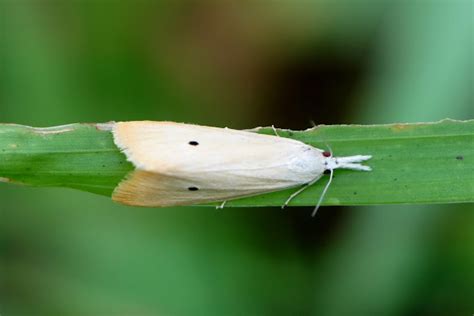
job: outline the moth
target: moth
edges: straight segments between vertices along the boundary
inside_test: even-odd
[[[320,205],[332,179],[334,169],[349,169],[369,172],[372,168],[359,163],[371,159],[371,155],[359,155],[344,157],[335,157],[330,153],[296,140],[282,137],[270,135],[258,134],[254,132],[170,122],[133,121],[114,123],[112,130],[115,143],[135,168],[114,190],[112,198],[117,202],[128,205],[151,207],[159,207],[189,205],[230,200],[275,191],[296,187],[302,187],[291,195],[283,206],[287,205],[297,195],[320,179],[326,170],[330,171],[330,178],[316,207]]]

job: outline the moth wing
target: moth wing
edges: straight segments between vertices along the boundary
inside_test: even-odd
[[[235,168],[245,169],[250,168],[258,169],[265,166],[286,164],[288,160],[297,155],[302,147],[310,147],[298,141],[286,138],[258,134],[230,129],[210,127],[169,122],[160,122],[145,121],[141,122],[126,122],[116,123],[113,130],[115,142],[122,150],[130,160],[138,169],[162,173],[172,172],[174,176],[181,172],[189,172],[219,170],[225,170]]]
[[[267,185],[242,186],[238,185],[224,185],[214,182],[212,186],[209,182],[198,185],[199,181],[184,179],[166,175],[140,170],[135,170],[130,174],[126,180],[121,182],[115,190],[113,194],[113,200],[122,204],[149,207],[159,207],[189,205],[228,200],[244,197],[291,187],[283,185],[282,187],[272,188]],[[193,182],[193,186],[189,185]]]

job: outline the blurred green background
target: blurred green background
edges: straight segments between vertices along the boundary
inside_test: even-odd
[[[75,122],[97,122],[146,119],[185,122],[241,129],[274,124],[284,128],[304,129],[314,124],[414,122],[473,118],[474,2],[470,0],[360,1],[349,0],[327,1],[222,1],[214,0],[164,1],[126,0],[80,1],[0,0],[0,121],[37,126],[49,126]],[[474,211],[472,205],[337,207],[322,208],[315,219],[310,217],[311,208],[216,209],[201,207],[150,209],[122,207],[103,197],[66,189],[41,189],[0,184],[0,315],[7,315],[471,315],[474,311]]]

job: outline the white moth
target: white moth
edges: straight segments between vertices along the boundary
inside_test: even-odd
[[[117,202],[129,205],[152,207],[187,205],[228,200],[295,187],[304,186],[288,198],[284,206],[288,204],[292,198],[321,178],[325,170],[331,171],[331,177],[317,205],[319,206],[332,179],[333,170],[340,168],[365,171],[371,171],[370,167],[358,164],[372,157],[367,155],[360,155],[345,157],[334,157],[329,153],[296,140],[275,136],[258,134],[253,132],[169,122],[138,121],[115,123],[112,129],[115,143],[135,167],[134,171],[116,187],[112,197]]]

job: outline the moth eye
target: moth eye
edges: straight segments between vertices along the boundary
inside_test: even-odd
[[[196,141],[191,141],[190,140],[189,145],[196,146],[200,144]]]
[[[331,157],[331,153],[327,151],[325,151],[321,154],[325,157]]]
[[[327,169],[323,172],[325,175],[328,175],[332,172],[328,169]]]
[[[200,189],[197,187],[188,187],[188,190],[191,191],[197,191]]]

